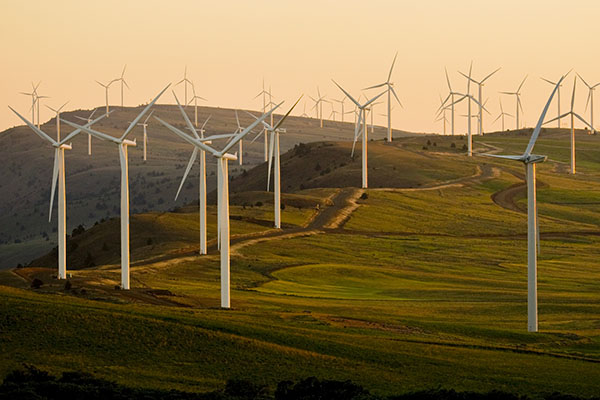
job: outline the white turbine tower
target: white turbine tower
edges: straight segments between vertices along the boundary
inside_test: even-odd
[[[510,95],[515,95],[516,97],[516,125],[516,129],[520,129],[519,118],[519,110],[520,108],[522,112],[523,111],[520,98],[521,94],[520,91],[527,78],[527,76],[525,76],[525,77],[515,92],[501,92],[499,93]]]
[[[121,288],[125,290],[130,290],[130,275],[129,271],[130,263],[129,216],[129,200],[128,167],[128,146],[136,146],[136,141],[126,139],[127,135],[134,129],[137,124],[155,103],[158,99],[170,85],[169,84],[147,105],[129,125],[121,137],[116,138],[87,127],[83,127],[65,120],[62,121],[75,128],[81,129],[87,133],[92,135],[101,140],[105,140],[113,143],[118,146],[121,171],[121,194],[120,209],[121,239]]]
[[[499,158],[522,162],[526,168],[527,195],[528,203],[527,211],[528,217],[528,322],[528,332],[538,332],[537,281],[537,256],[539,236],[536,194],[536,164],[547,160],[547,156],[538,155],[532,154],[533,148],[539,135],[545,117],[554,95],[557,91],[560,84],[564,78],[564,75],[557,83],[548,100],[533,132],[528,145],[525,151],[522,155],[500,155],[486,154],[486,156]]]
[[[279,120],[275,126],[270,125],[263,120],[262,123],[271,135],[268,166],[267,189],[268,192],[270,187],[271,167],[273,164],[274,174],[274,224],[275,228],[281,228],[281,186],[280,163],[280,157],[279,134],[287,131],[283,128],[279,128],[298,103],[302,97],[301,95],[300,97],[283,117]],[[250,114],[256,119],[258,119],[255,115]]]
[[[197,129],[198,125],[198,110],[197,101],[200,100],[207,101],[206,99],[200,96],[196,95],[195,88],[196,87],[192,84],[193,97],[190,99],[190,103],[186,104],[186,106],[190,104],[191,104],[192,100],[194,102],[195,122],[195,126]]]
[[[468,115],[467,113],[468,121],[468,129],[467,133],[468,139],[468,156],[472,158],[473,151],[473,147],[471,123],[472,117],[471,106],[471,102],[475,103],[485,110],[487,111],[483,104],[482,104],[477,100],[470,94],[470,85],[471,81],[472,63],[469,70],[469,74],[467,77],[467,94],[463,95],[464,96],[457,100],[451,106],[460,102],[465,99],[469,100],[468,101]]]
[[[57,112],[57,139],[55,140],[35,126],[34,124],[23,117],[19,113],[9,106],[9,108],[41,138],[49,143],[55,148],[54,163],[49,214],[49,223],[51,220],[54,197],[56,186],[58,180],[58,279],[66,279],[66,207],[64,150],[71,150],[71,145],[67,143],[75,136],[81,132],[81,129],[77,129],[72,132],[63,139],[60,139],[60,125],[58,116],[59,112]],[[102,116],[86,124],[85,127],[89,127],[106,116]]]
[[[239,142],[238,157],[239,165],[243,165],[243,139],[240,139]],[[235,134],[237,134],[243,131],[244,130],[240,123],[238,113],[236,109],[235,112],[237,127]]]
[[[115,80],[112,80],[110,81],[106,84],[104,84],[96,80],[97,83],[105,89],[105,97],[106,109],[106,113],[105,115],[109,116],[109,89],[111,84],[115,82]]]
[[[438,112],[441,111],[448,101],[450,100],[451,118],[451,133],[453,137],[455,133],[455,96],[464,96],[464,94],[457,92],[453,91],[451,85],[447,70],[445,67],[445,74],[449,92],[448,96],[446,98],[438,109]]]
[[[90,115],[86,118],[75,116],[75,118],[77,118],[88,123],[92,122],[92,118],[95,113],[98,109],[94,109]],[[91,144],[91,140],[92,136],[88,134],[88,155],[91,155],[91,151],[92,147]]]
[[[217,159],[218,191],[217,197],[218,205],[218,222],[220,234],[220,262],[221,284],[221,308],[230,308],[230,255],[229,246],[230,242],[229,225],[229,188],[228,161],[232,160],[236,160],[236,156],[228,153],[227,152],[234,146],[256,126],[269,117],[272,113],[279,105],[262,115],[260,118],[234,137],[221,151],[219,151],[205,144],[203,141],[189,135],[159,118],[155,116],[157,120],[170,130],[195,147],[210,153]],[[191,125],[188,118],[185,117],[187,124]]]
[[[325,96],[321,96],[319,87],[317,87],[317,95],[318,93],[317,99],[314,98],[310,96],[309,97],[315,104],[312,109],[315,109],[317,114],[317,118],[320,119],[320,127],[323,128],[323,104],[324,102],[328,102],[330,101],[326,100]],[[272,120],[271,123],[272,125]]]
[[[185,66],[183,79],[176,83],[175,87],[176,86],[182,83],[184,84],[184,103],[187,107],[188,104],[187,95],[187,90],[188,84],[192,86],[193,89],[193,82],[188,79],[187,76],[187,66]]]
[[[469,75],[469,76],[459,71],[459,73],[472,82],[478,85],[478,100],[480,105],[479,109],[478,118],[478,134],[483,136],[483,106],[482,108],[483,102],[483,98],[482,89],[486,80],[487,80],[502,68],[498,68],[486,76],[480,81],[475,80]]]
[[[32,123],[34,124],[36,123],[35,114],[35,108],[37,100],[37,89],[41,83],[40,81],[36,86],[33,82],[31,83],[32,87],[32,92],[30,93],[24,92],[20,92],[20,94],[31,96],[32,100],[31,113],[32,111]]]
[[[505,116],[514,117],[514,116],[503,111],[503,107],[500,98],[499,100],[501,112],[498,116],[494,121],[493,123],[494,123],[500,119],[501,119],[502,127],[502,131],[505,131]]]
[[[593,95],[596,87],[600,86],[600,83],[596,83],[595,85],[590,85],[580,76],[582,75],[577,74],[577,75],[587,87],[589,91],[586,103],[586,112],[589,105],[590,107],[590,123],[592,131],[594,131],[594,100]]]
[[[394,83],[390,81],[397,56],[398,53],[396,53],[390,68],[388,76],[386,81],[380,84],[375,85],[364,89],[366,90],[387,86],[386,90],[387,94],[388,102],[387,101],[388,109],[387,117],[388,121],[387,141],[390,142],[392,141],[391,111],[392,102],[391,97],[392,93],[399,104],[402,108],[403,107],[393,87]],[[372,127],[374,125],[371,123]],[[372,132],[373,134],[373,127]]]
[[[571,174],[576,174],[575,139],[575,132],[574,119],[577,118],[583,123],[590,128],[593,132],[594,130],[590,123],[582,118],[581,116],[574,112],[575,93],[576,87],[576,81],[577,77],[574,77],[574,82],[571,102],[571,106],[570,111],[559,116],[546,122],[546,124],[567,116],[570,116],[571,124]]]
[[[354,153],[354,147],[358,138],[359,134],[362,134],[362,188],[368,188],[368,172],[367,151],[368,135],[366,117],[366,110],[368,106],[385,93],[385,91],[374,97],[368,100],[362,105],[356,100],[336,82],[333,80],[335,84],[356,106],[360,111],[355,129],[354,139],[352,151],[352,157]],[[362,133],[359,133],[359,127],[362,121],[363,124],[362,129]]]
[[[117,78],[112,81],[115,82],[120,82],[121,84],[121,107],[125,106],[124,105],[124,86],[126,86],[129,90],[130,88],[124,78],[124,76],[127,65],[125,65],[122,71],[120,78]]]
[[[147,159],[147,131],[148,121],[152,114],[153,114],[153,109],[148,115],[144,121],[143,123],[139,123],[136,125],[144,127],[143,128],[143,160],[146,161]]]

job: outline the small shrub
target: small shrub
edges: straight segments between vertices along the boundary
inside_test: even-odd
[[[71,290],[72,286],[71,282],[72,281],[68,280],[65,282],[64,289],[66,291],[67,291]]]
[[[153,240],[152,238],[148,238],[146,242],[147,245],[151,245],[153,244]]]
[[[255,204],[255,206],[260,207],[264,206],[262,205],[264,204],[260,201],[257,201]]]
[[[427,142],[427,146],[430,146],[431,145],[431,141],[429,139]]]
[[[422,149],[424,150],[428,150],[428,147],[427,146],[423,146]]]
[[[469,150],[468,149],[466,144],[463,144],[462,150],[465,151]]]
[[[368,194],[365,192],[364,191],[360,197],[361,200],[365,200],[368,199]]]
[[[40,279],[36,278],[31,282],[31,288],[35,289],[39,289],[43,284],[43,283]]]
[[[450,146],[452,148],[456,148],[456,145],[453,141]]]

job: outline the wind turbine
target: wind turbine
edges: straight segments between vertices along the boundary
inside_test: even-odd
[[[360,111],[358,118],[358,122],[355,127],[355,131],[352,152],[352,157],[354,152],[354,147],[358,138],[361,119],[363,124],[362,131],[362,188],[368,188],[367,151],[368,135],[366,117],[366,108],[385,93],[385,91],[374,97],[368,100],[362,105],[356,100],[336,82],[332,80],[338,87],[356,106]]]
[[[243,165],[243,139],[239,139],[239,147],[238,151],[239,153],[238,157],[239,165]],[[238,126],[235,132],[235,134],[241,133],[244,130],[240,124],[239,118],[237,110],[235,110],[236,120],[237,126]]]
[[[520,129],[519,120],[519,109],[523,110],[522,107],[520,97],[521,94],[520,91],[528,76],[525,76],[525,77],[515,92],[501,92],[499,93],[510,95],[515,95],[516,97],[516,129]]]
[[[482,89],[486,80],[488,79],[502,68],[498,68],[486,76],[480,81],[475,80],[469,75],[469,76],[459,71],[459,73],[468,79],[472,82],[478,85],[478,100],[480,105],[479,109],[478,120],[478,134],[483,135],[483,104]]]
[[[151,116],[152,115],[154,110],[152,110],[148,115],[144,121],[145,122],[136,124],[143,127],[143,160],[146,161],[147,159],[147,131],[148,121]]]
[[[342,97],[342,99],[341,100],[333,99],[331,100],[338,103],[341,105],[341,114],[340,112],[341,118],[341,122],[344,122],[344,116],[347,112],[344,111],[344,104],[346,97]],[[335,116],[334,117],[335,119]]]
[[[83,127],[68,121],[64,120],[63,121],[74,128],[82,130],[101,140],[112,142],[118,146],[121,171],[121,196],[120,207],[121,239],[121,288],[125,290],[130,290],[130,275],[129,270],[130,264],[129,217],[129,200],[128,167],[128,146],[136,146],[136,141],[126,139],[127,135],[134,129],[136,125],[155,103],[158,99],[170,85],[169,84],[147,105],[129,125],[121,137],[116,138],[92,129],[88,127]]]
[[[330,102],[324,98],[326,97],[325,96],[321,96],[319,87],[317,85],[317,92],[318,96],[317,99],[313,98],[314,97],[309,96],[312,101],[316,103],[313,107],[313,109],[315,109],[317,113],[317,118],[321,119],[320,120],[320,127],[323,128],[323,103],[326,102]]]
[[[89,124],[92,120],[92,118],[95,113],[98,109],[97,108],[92,111],[92,113],[87,117],[89,118],[78,117],[80,116],[76,116],[74,117],[84,121],[88,122]],[[88,155],[91,155],[91,140],[92,136],[88,134]]]
[[[64,150],[72,150],[71,144],[67,144],[72,138],[81,132],[81,129],[77,129],[72,132],[63,139],[60,139],[60,124],[57,111],[57,139],[55,140],[35,126],[34,124],[22,116],[10,106],[8,107],[41,138],[52,145],[54,148],[54,162],[49,213],[49,223],[51,220],[54,197],[56,186],[58,180],[58,279],[66,279],[66,208],[65,185],[65,173]],[[90,127],[107,115],[102,116],[86,124],[85,127]]]
[[[108,117],[109,113],[109,89],[111,84],[115,82],[115,80],[112,80],[110,81],[106,84],[104,84],[96,80],[97,83],[105,89],[105,93],[106,109],[106,114]]]
[[[175,87],[176,86],[182,83],[184,84],[184,103],[187,107],[188,104],[187,95],[187,88],[188,84],[192,86],[192,88],[194,87],[193,83],[187,78],[187,66],[185,66],[184,72],[184,76],[182,80],[176,83]]]
[[[32,92],[30,93],[24,92],[20,92],[20,94],[31,96],[32,100],[32,105],[31,109],[32,113],[32,123],[35,124],[35,107],[37,99],[37,89],[41,83],[40,81],[36,86],[32,81]]]
[[[267,107],[266,97],[269,96],[269,105],[272,105],[272,96],[270,92],[270,87],[268,92],[265,89],[264,77],[262,83],[262,91],[255,96],[254,99],[258,98],[258,97],[262,96],[263,102],[263,106],[262,110],[263,114],[266,111]],[[263,131],[264,139],[264,161],[267,162],[268,160],[268,145],[267,132],[266,127]]]
[[[190,99],[190,103],[187,103],[186,106],[190,104],[193,100],[194,102],[195,116],[195,126],[197,129],[198,125],[198,115],[197,100],[199,99],[204,101],[208,101],[206,99],[200,96],[196,95],[195,88],[196,87],[192,84],[193,97]]]
[[[557,106],[558,110],[557,117],[558,115],[557,122],[557,127],[560,128],[561,126],[560,115],[561,117],[561,100],[560,89],[562,86],[561,84],[558,88],[557,95]],[[542,77],[540,79],[554,86],[558,83],[557,82],[553,82],[549,80]]]
[[[451,85],[447,70],[445,67],[445,74],[448,87],[449,93],[446,99],[442,103],[442,104],[438,110],[439,111],[444,107],[446,103],[450,100],[451,116],[451,133],[453,137],[455,133],[455,107],[454,109],[455,101],[455,96],[465,96],[461,93],[453,91]]]
[[[503,107],[500,98],[499,100],[501,112],[497,118],[495,119],[493,123],[495,123],[497,120],[501,118],[502,124],[502,131],[505,131],[505,116],[514,117],[513,115],[506,113],[503,111]]]
[[[472,66],[472,62],[469,70],[469,74],[467,77],[467,94],[463,95],[463,97],[455,101],[452,105],[456,104],[460,102],[465,99],[469,100],[468,101],[468,130],[467,134],[468,138],[468,156],[472,158],[473,143],[472,139],[471,120],[472,113],[471,110],[471,100],[482,108],[487,111],[483,105],[470,94],[470,89]]]
[[[533,148],[539,135],[545,117],[553,97],[564,78],[564,75],[557,83],[548,100],[533,132],[528,145],[525,151],[522,155],[501,155],[485,154],[485,156],[506,159],[524,163],[526,170],[527,193],[528,205],[527,209],[528,217],[528,326],[528,332],[538,332],[537,292],[537,256],[539,236],[536,191],[536,164],[546,161],[547,156],[532,154]]]
[[[267,191],[269,191],[270,185],[271,167],[273,164],[274,174],[274,225],[277,229],[281,228],[281,192],[280,157],[279,134],[287,131],[283,128],[279,128],[298,103],[302,97],[301,95],[300,97],[283,117],[279,120],[275,126],[270,125],[263,120],[262,123],[271,135],[271,141],[270,146],[268,168]],[[256,119],[258,120],[257,116],[251,115]]]
[[[590,123],[592,131],[594,131],[594,102],[593,95],[596,87],[600,86],[600,82],[594,85],[590,85],[580,76],[582,75],[577,74],[577,75],[583,82],[588,88],[589,91],[586,103],[586,111],[588,106],[590,106]]]
[[[124,76],[127,65],[125,65],[123,69],[122,73],[120,77],[113,80],[113,82],[121,82],[121,107],[125,106],[124,105],[124,86],[125,86],[129,89],[130,89],[127,83],[124,78]]]
[[[448,106],[444,106],[444,102],[441,96],[439,94],[439,98],[441,106],[440,105],[441,109],[440,116],[434,120],[437,122],[438,121],[443,121],[443,134],[446,135],[446,126],[448,122],[448,120],[446,116],[446,111],[448,108]]]
[[[218,192],[217,196],[218,206],[218,223],[219,227],[221,287],[221,308],[230,308],[230,257],[229,246],[230,242],[229,225],[229,187],[228,162],[237,158],[235,155],[227,153],[240,140],[250,132],[255,126],[259,124],[272,114],[272,112],[280,105],[277,105],[235,136],[221,151],[219,151],[207,145],[200,139],[193,137],[155,116],[155,118],[166,127],[173,132],[196,148],[212,154],[217,160]],[[186,116],[184,116],[189,127],[193,127]]]
[[[365,88],[365,90],[377,88],[387,86],[386,90],[388,99],[388,115],[387,113],[388,121],[388,128],[387,141],[390,142],[392,141],[391,113],[391,94],[393,94],[399,105],[403,107],[393,87],[394,83],[390,81],[397,56],[397,51],[391,65],[388,76],[386,81],[380,84]],[[374,125],[371,123],[372,127]],[[373,134],[373,127],[372,132]]]
[[[545,123],[550,123],[554,121],[567,116],[571,116],[571,174],[576,174],[575,148],[575,135],[574,118],[577,118],[594,132],[594,129],[590,123],[584,120],[581,116],[574,112],[575,93],[576,87],[576,81],[577,77],[574,77],[573,92],[572,91],[571,107],[570,111],[566,113],[548,121]]]
[[[373,102],[368,109],[370,116],[370,122],[371,130],[371,134],[374,134],[374,106],[378,104],[381,104],[381,102]]]

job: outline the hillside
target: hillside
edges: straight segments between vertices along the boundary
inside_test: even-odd
[[[53,159],[53,150],[25,126],[18,126],[0,133],[0,156],[3,160],[0,176],[0,268],[13,267],[43,254],[56,245],[56,219],[48,223],[48,211]],[[148,129],[148,161],[142,161],[142,128],[137,126],[129,138],[138,140],[138,147],[129,149],[129,161],[131,212],[165,211],[190,202],[196,197],[197,168],[193,169],[177,203],[173,200],[191,152],[191,147],[151,118]],[[69,233],[80,224],[88,228],[98,221],[119,216],[119,169],[118,152],[113,145],[92,139],[92,157],[87,155],[87,135],[80,135],[73,140],[73,151],[66,151],[67,229]],[[297,144],[326,140],[350,140],[353,135],[353,124],[325,121],[325,127],[320,129],[318,120],[312,118],[290,117],[286,122],[288,133],[281,136],[281,148],[284,152]],[[207,134],[230,133],[237,128],[234,109],[198,107],[200,124],[211,114],[211,118],[206,127]],[[141,110],[141,106],[133,108],[113,108],[116,112],[96,125],[97,129],[115,136],[120,135]],[[252,133],[244,148],[244,166],[230,165],[230,173],[234,176],[244,170],[263,163],[263,149],[262,136],[251,145]],[[155,106],[154,114],[170,123],[183,129],[185,125],[177,107],[170,105]],[[64,119],[80,122],[75,116],[87,117],[92,110],[78,110],[61,113]],[[208,190],[216,186],[215,163],[208,157]],[[43,123],[42,130],[54,137],[55,119]],[[251,124],[253,118],[242,111],[239,113],[241,125]],[[385,129],[376,126],[373,138],[385,137]],[[72,130],[63,123],[61,129],[63,137]],[[188,114],[193,121],[195,109],[187,107]],[[394,135],[400,137],[408,133],[395,131]],[[52,215],[56,216],[56,207]]]
[[[194,206],[182,207],[175,212],[141,213],[132,219],[132,291],[118,290],[118,220],[109,220],[73,237],[69,286],[52,278],[51,256],[38,260],[38,266],[0,272],[1,313],[4,317],[0,367],[0,376],[26,362],[55,374],[75,369],[137,387],[202,391],[219,389],[227,379],[242,378],[266,385],[313,376],[323,379],[353,380],[379,396],[440,388],[481,392],[497,390],[539,398],[557,392],[588,397],[597,394],[600,358],[600,269],[600,211],[597,206],[600,189],[600,163],[591,161],[600,150],[595,136],[578,135],[581,170],[575,177],[565,173],[564,151],[570,141],[563,132],[546,132],[536,151],[548,154],[551,160],[538,167],[538,193],[541,239],[538,280],[540,333],[526,333],[526,216],[523,210],[522,166],[501,160],[463,157],[456,149],[462,139],[431,136],[402,139],[392,146],[372,142],[372,180],[385,169],[397,170],[394,185],[363,190],[356,187],[295,189],[284,195],[283,230],[272,230],[271,194],[261,190],[232,193],[232,310],[220,310],[218,254],[215,247],[215,209],[210,207],[208,256],[197,256],[197,214]],[[312,157],[348,155],[346,143],[311,143],[301,157],[293,149],[284,155],[283,181],[295,186],[312,184],[335,173],[352,182],[357,175],[339,164],[323,175],[314,168]],[[476,152],[516,152],[527,140],[526,135],[501,133],[476,139]],[[247,171],[248,182],[264,183],[264,170]],[[291,166],[305,164],[305,177],[297,178]],[[40,289],[29,288],[35,278],[42,280]],[[82,265],[89,251],[95,265]]]

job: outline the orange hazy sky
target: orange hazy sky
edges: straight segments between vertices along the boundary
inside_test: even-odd
[[[127,63],[126,79],[132,89],[125,92],[125,105],[136,105],[148,100],[168,83],[181,80],[185,65],[199,95],[208,99],[207,105],[258,109],[261,103],[253,98],[260,90],[263,77],[277,99],[289,102],[302,93],[315,97],[317,84],[328,97],[341,98],[341,92],[330,83],[333,78],[358,97],[361,88],[384,81],[395,52],[399,53],[393,76],[396,89],[405,108],[394,106],[393,128],[415,131],[441,131],[441,124],[434,122],[434,114],[439,104],[438,94],[446,95],[444,69],[446,65],[456,89],[464,92],[467,81],[455,71],[466,71],[472,59],[474,78],[480,78],[499,66],[503,69],[483,88],[491,115],[485,116],[485,130],[500,129],[499,121],[491,126],[499,111],[499,91],[513,91],[527,73],[529,77],[523,88],[524,121],[529,126],[533,125],[552,88],[540,76],[553,80],[572,68],[590,83],[600,82],[600,68],[595,21],[600,14],[600,2],[593,0],[426,1],[377,0],[365,1],[281,1],[211,1],[107,0],[96,2],[68,0],[24,1],[2,0],[0,29],[3,66],[0,84],[0,130],[21,123],[6,106],[10,105],[25,115],[30,115],[31,99],[18,92],[31,90],[31,81],[42,81],[38,93],[52,97],[43,103],[55,107],[69,100],[67,109],[92,108],[104,104],[104,90],[93,80],[106,81],[118,77]],[[576,109],[584,113],[587,91],[579,82]],[[562,107],[566,108],[570,99],[573,73],[563,89]],[[504,110],[514,114],[514,97],[502,96]],[[111,91],[110,102],[116,105],[121,101],[116,84]],[[465,132],[466,118],[457,118],[457,131]],[[159,103],[173,103],[173,96],[168,92]],[[43,122],[53,115],[44,107],[41,116]],[[386,119],[379,115],[375,121],[384,125]],[[375,113],[385,113],[384,104]]]

